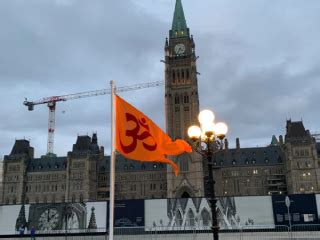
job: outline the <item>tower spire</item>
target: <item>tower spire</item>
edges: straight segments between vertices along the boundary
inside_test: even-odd
[[[170,36],[171,38],[180,37],[184,37],[189,36],[189,30],[187,26],[186,20],[184,14],[184,12],[181,0],[176,0],[174,15],[172,23],[172,27],[170,32]]]

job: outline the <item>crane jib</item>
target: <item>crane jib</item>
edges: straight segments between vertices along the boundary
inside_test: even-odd
[[[53,155],[54,138],[55,120],[55,112],[56,102],[64,101],[83,98],[98,96],[109,94],[111,94],[111,89],[103,89],[101,90],[89,91],[76,93],[72,94],[57,96],[46,97],[36,101],[27,101],[27,98],[25,98],[24,105],[27,106],[29,111],[33,111],[35,105],[46,104],[49,109],[48,130],[47,153],[48,156]],[[129,86],[118,87],[116,90],[118,92],[123,92],[137,90],[147,88],[155,87],[164,85],[164,81],[156,81],[158,82],[153,82],[137,84]]]

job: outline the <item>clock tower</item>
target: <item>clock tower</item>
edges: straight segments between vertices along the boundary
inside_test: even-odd
[[[182,5],[181,0],[176,0],[174,15],[171,29],[169,32],[169,39],[167,38],[165,44],[165,96],[166,118],[166,130],[168,135],[173,139],[179,138],[188,140],[187,132],[188,127],[196,123],[199,110],[199,103],[198,90],[196,62],[197,58],[195,54],[195,44],[186,22]],[[198,197],[203,196],[203,180],[202,161],[201,156],[194,154],[184,154],[174,158],[180,167],[181,174],[177,177],[172,174],[172,170],[168,168],[167,181],[168,198],[192,197]]]

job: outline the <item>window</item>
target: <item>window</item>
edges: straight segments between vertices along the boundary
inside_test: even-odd
[[[179,96],[177,94],[175,97],[175,104],[179,104],[180,103],[179,98]]]
[[[180,163],[180,167],[181,171],[188,171],[189,169],[188,163],[188,159],[181,159]]]
[[[204,227],[207,227],[211,225],[211,218],[209,212],[205,209],[203,209],[201,213],[201,221],[200,221]]]
[[[186,72],[186,78],[189,79],[189,69],[187,69]]]
[[[305,156],[309,156],[309,150],[307,149],[305,149]]]
[[[175,223],[177,227],[178,227],[182,226],[182,222],[183,222],[182,216],[179,210],[177,210],[176,213],[176,218],[174,219],[176,219]]]
[[[186,226],[190,226],[191,227],[195,226],[195,219],[193,211],[190,209],[189,210],[187,216],[186,222]]]
[[[188,97],[187,93],[185,93],[184,98],[184,103],[189,103],[189,95]]]

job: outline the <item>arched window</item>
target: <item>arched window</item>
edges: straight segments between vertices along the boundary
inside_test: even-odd
[[[211,217],[208,211],[206,210],[208,209],[203,209],[201,213],[201,225],[206,227],[211,226]]]
[[[190,226],[191,227],[195,226],[195,219],[193,211],[190,209],[189,210],[187,215],[186,226]]]
[[[183,80],[185,76],[184,71],[185,70],[181,70],[181,75]]]
[[[16,198],[14,196],[13,200],[13,204],[16,204]]]
[[[72,195],[72,200],[71,200],[73,204],[75,201],[75,195]]]
[[[29,199],[30,198],[26,197],[25,202],[27,204],[29,204]]]
[[[182,216],[179,210],[176,211],[175,223],[177,227],[181,227],[183,222]]]
[[[190,76],[189,75],[189,69],[186,69],[186,77],[188,80]]]
[[[176,76],[175,71],[173,69],[172,74],[173,82],[175,82]]]
[[[80,202],[83,202],[83,196],[84,195],[80,194]]]

